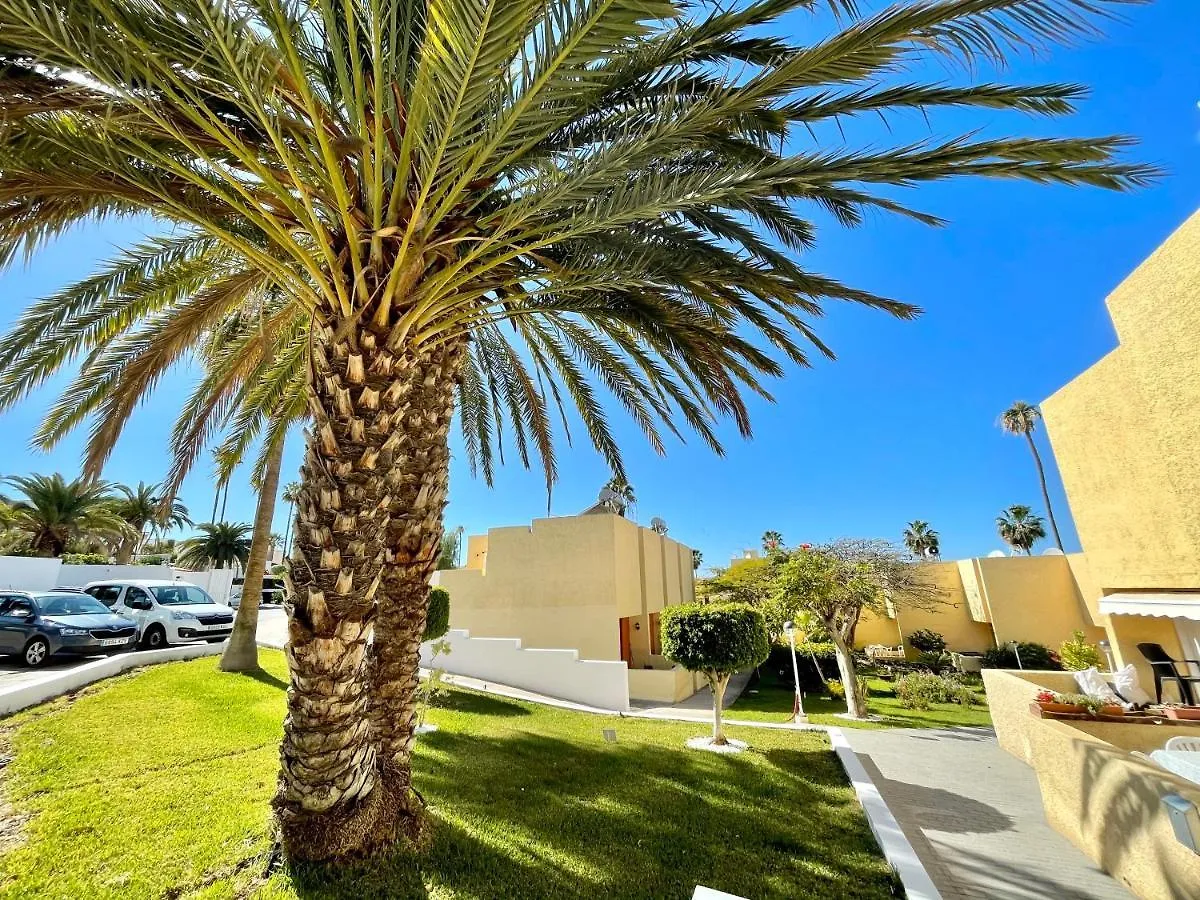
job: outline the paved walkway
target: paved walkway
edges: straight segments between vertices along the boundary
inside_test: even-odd
[[[927,869],[944,900],[1131,900],[1131,895],[1046,823],[1034,771],[999,747],[990,728],[861,730],[846,728],[843,732]]]

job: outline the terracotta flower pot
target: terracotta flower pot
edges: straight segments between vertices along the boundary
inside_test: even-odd
[[[1045,701],[1037,701],[1039,707],[1045,712],[1063,714],[1080,714],[1085,712],[1085,707],[1079,705]]]
[[[1124,708],[1119,705],[1110,705],[1101,707],[1097,712],[1097,715],[1112,716],[1123,716],[1125,712]]]
[[[1200,720],[1200,707],[1167,707],[1164,711],[1167,718],[1179,720]]]

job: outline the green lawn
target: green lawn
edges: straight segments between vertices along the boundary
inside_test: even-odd
[[[696,882],[751,898],[887,898],[899,892],[823,734],[732,729],[754,749],[735,758],[681,749],[686,738],[704,731],[696,725],[589,716],[459,691],[429,715],[442,729],[421,739],[416,758],[416,785],[429,803],[432,835],[428,849],[331,872],[269,867],[272,841],[268,802],[273,791],[284,702],[282,654],[265,652],[266,679],[218,673],[214,658],[148,668],[0,723],[9,754],[0,813],[0,897],[78,898],[387,897],[396,898],[689,898]],[[618,743],[604,743],[601,728],[616,728]]]
[[[877,721],[856,721],[838,717],[836,713],[844,713],[846,709],[844,700],[832,700],[823,695],[806,694],[804,700],[805,710],[811,723],[859,728],[988,726],[992,723],[986,705],[966,709],[958,704],[934,704],[930,710],[913,710],[902,707],[895,697],[892,682],[871,677],[868,706],[871,713],[882,717]],[[761,680],[752,683],[747,691],[725,712],[729,718],[753,721],[784,722],[791,717],[794,693],[792,682],[782,682],[775,673],[763,667]]]

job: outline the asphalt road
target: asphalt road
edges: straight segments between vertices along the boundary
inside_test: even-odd
[[[38,680],[47,672],[58,671],[67,671],[100,657],[53,657],[43,665],[35,669],[27,668],[18,657],[0,656],[0,688],[7,688]],[[258,641],[274,646],[282,647],[286,641],[287,631],[286,612],[280,607],[260,608],[258,628]]]

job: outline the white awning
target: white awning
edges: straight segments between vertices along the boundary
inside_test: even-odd
[[[1099,612],[1106,614],[1135,615],[1190,619],[1200,621],[1200,591],[1190,592],[1135,593],[1137,592],[1115,593],[1101,597],[1099,601]]]

